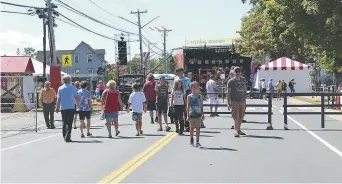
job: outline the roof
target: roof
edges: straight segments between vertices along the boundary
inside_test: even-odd
[[[34,67],[31,58],[28,56],[1,56],[1,73],[35,73]]]
[[[300,70],[309,69],[309,66],[305,64],[299,62],[285,57],[283,57],[264,65],[259,68],[261,70]]]
[[[74,49],[72,50],[56,50],[56,55],[59,59],[64,54],[72,54],[80,45],[84,44],[95,54],[100,58],[101,58],[103,62],[105,62],[104,58],[99,57],[100,54],[105,54],[105,49],[94,49],[88,44],[83,41]],[[44,59],[44,52],[42,51],[37,51],[36,61],[37,60],[43,63]],[[51,64],[50,63],[50,51],[46,51],[46,57],[47,65]]]

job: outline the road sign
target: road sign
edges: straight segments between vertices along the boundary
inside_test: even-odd
[[[72,54],[66,54],[62,55],[62,66],[65,67],[72,67]]]

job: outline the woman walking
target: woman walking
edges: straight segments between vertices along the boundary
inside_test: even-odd
[[[101,103],[104,109],[104,117],[106,120],[106,124],[108,132],[108,137],[112,139],[111,126],[113,122],[115,128],[116,134],[114,135],[118,136],[120,132],[118,129],[118,117],[119,109],[124,106],[123,105],[119,91],[116,88],[116,83],[114,80],[110,80],[107,84],[107,89],[105,89],[102,95],[102,99]]]
[[[82,89],[78,90],[79,102],[79,117],[81,124],[80,123],[81,138],[83,138],[85,137],[83,131],[84,127],[86,127],[87,131],[87,136],[91,136],[92,135],[90,132],[90,126],[91,120],[90,122],[91,116],[91,112],[93,109],[92,104],[92,100],[91,93],[87,90],[88,84],[85,80],[81,84],[81,88]],[[87,119],[87,125],[85,125],[85,119]]]
[[[173,90],[171,94],[171,105],[173,105],[175,110],[175,121],[176,131],[179,135],[183,135],[184,127],[184,116],[185,106],[184,108],[185,96],[182,82],[181,80],[177,80],[174,86]]]

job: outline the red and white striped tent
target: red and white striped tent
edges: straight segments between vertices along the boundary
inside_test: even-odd
[[[275,86],[279,79],[280,80],[284,80],[288,85],[288,83],[291,79],[295,79],[296,84],[295,87],[296,92],[310,92],[311,87],[310,86],[310,67],[307,65],[291,59],[284,57],[278,59],[264,65],[260,67],[256,75],[255,80],[255,88],[259,89],[259,81],[262,79],[266,79],[264,80],[269,81],[269,79],[273,79],[273,85]]]

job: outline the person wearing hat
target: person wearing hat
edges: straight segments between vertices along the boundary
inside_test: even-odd
[[[245,133],[241,131],[241,125],[245,114],[246,104],[246,93],[247,91],[246,80],[245,78],[241,76],[241,70],[238,66],[234,68],[235,76],[236,77],[234,77],[228,81],[227,94],[227,100],[228,110],[232,110],[232,116],[234,120],[234,124],[235,132],[234,137],[238,137],[241,135],[246,135]]]

